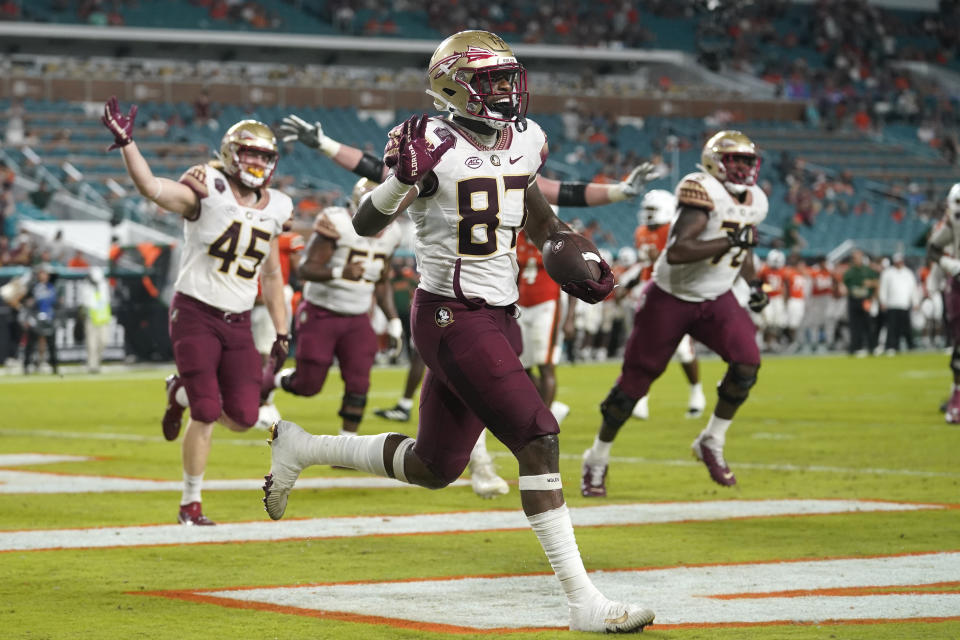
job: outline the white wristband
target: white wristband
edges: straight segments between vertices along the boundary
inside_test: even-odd
[[[608,198],[611,203],[620,202],[626,200],[627,196],[625,192],[625,183],[621,182],[611,186],[608,190]]]
[[[322,152],[329,157],[334,157],[339,151],[342,145],[338,142],[324,135],[320,141],[320,145],[319,147]]]
[[[938,262],[941,267],[949,276],[953,277],[960,274],[960,259],[945,255],[940,257]]]
[[[412,189],[416,189],[416,185],[408,185],[401,182],[397,179],[395,175],[390,175],[384,182],[373,190],[370,194],[370,201],[377,210],[384,215],[391,216],[397,212],[402,201]]]
[[[388,321],[387,334],[391,337],[397,339],[401,338],[403,334],[402,321],[398,318],[393,318]]]
[[[336,266],[331,269],[331,279],[341,279],[343,274],[343,266]]]

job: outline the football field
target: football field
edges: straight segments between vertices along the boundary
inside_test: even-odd
[[[519,506],[516,462],[493,437],[487,442],[511,493],[488,502],[473,495],[468,481],[434,492],[345,470],[314,466],[301,476],[282,521],[271,522],[262,508],[260,485],[270,463],[265,431],[234,434],[218,426],[205,480],[204,510],[219,526],[190,528],[175,525],[181,478],[179,443],[164,442],[160,429],[164,377],[171,367],[90,375],[0,377],[0,597],[0,639],[156,640],[494,637],[531,638],[591,637],[568,632],[563,594]],[[960,426],[946,425],[937,409],[949,389],[948,356],[940,352],[860,359],[842,356],[766,358],[758,382],[727,434],[726,459],[739,479],[736,488],[717,487],[690,453],[690,444],[708,418],[685,419],[687,384],[674,363],[652,389],[649,421],[629,420],[614,445],[605,500],[579,496],[580,455],[593,441],[599,422],[598,406],[619,373],[617,363],[560,366],[558,398],[573,408],[561,431],[561,471],[584,562],[605,595],[649,606],[658,616],[642,637],[679,639],[960,639]],[[337,434],[342,384],[333,370],[321,395],[307,399],[277,394],[280,413],[315,433]],[[417,425],[381,421],[371,411],[396,402],[406,370],[377,368],[361,433],[396,430],[415,435]],[[711,358],[700,363],[710,412],[723,363]]]

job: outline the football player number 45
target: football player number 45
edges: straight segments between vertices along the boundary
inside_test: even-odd
[[[221,260],[221,264],[218,270],[223,273],[229,273],[231,266],[239,257],[237,250],[243,226],[241,222],[235,220],[209,247],[208,254]],[[261,240],[269,243],[271,236],[269,232],[254,227],[251,231],[250,242],[242,255],[253,259],[254,263],[249,270],[240,263],[237,264],[235,274],[243,278],[250,279],[256,275],[260,264],[267,254],[263,251],[259,250],[257,244]]]

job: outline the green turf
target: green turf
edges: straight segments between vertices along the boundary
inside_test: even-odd
[[[682,418],[687,389],[675,364],[651,390],[651,421],[629,421],[614,446],[607,503],[779,498],[849,498],[954,504],[960,502],[960,471],[955,458],[960,428],[946,425],[936,409],[948,390],[949,372],[944,354],[919,354],[887,358],[769,358],[763,363],[758,384],[728,433],[726,455],[740,482],[734,489],[718,488],[689,456],[689,443],[706,421]],[[466,534],[7,553],[0,554],[0,639],[67,639],[71,638],[205,640],[212,638],[439,638],[440,634],[195,603],[143,595],[147,592],[225,587],[550,571],[536,539],[528,530]],[[960,549],[960,519],[954,510],[751,519],[578,529],[578,541],[588,568],[656,567],[801,558],[852,557]],[[0,431],[0,453],[57,453],[96,456],[96,460],[19,468],[34,471],[171,480],[180,480],[179,445],[165,442],[159,433],[164,370],[99,377],[0,377],[0,396],[6,420]],[[0,495],[0,530],[13,530],[171,523],[180,492]],[[519,508],[515,485],[509,495],[492,502],[478,500],[466,486],[431,492],[420,489],[294,491],[286,516],[293,518]],[[617,376],[616,364],[561,366],[559,398],[573,407],[561,433],[562,470],[570,506],[593,505],[577,493],[580,453],[592,442],[599,420],[598,405]],[[739,629],[646,630],[645,638],[871,639],[960,638],[960,621],[943,622],[755,627]],[[218,428],[206,478],[257,478],[270,467],[263,431],[236,434]],[[322,395],[308,400],[281,395],[276,402],[285,416],[318,433],[335,433],[342,385],[333,373]],[[204,511],[222,521],[264,521],[259,492],[205,491]],[[404,370],[377,369],[368,408],[392,405],[403,382]],[[723,365],[708,359],[700,365],[709,404]],[[502,476],[515,482],[518,471],[504,448],[490,439]],[[361,426],[366,434],[398,427],[370,415]],[[580,636],[559,631],[513,634],[518,639]],[[356,473],[316,467],[305,476],[350,476]],[[413,435],[415,424],[400,429]]]

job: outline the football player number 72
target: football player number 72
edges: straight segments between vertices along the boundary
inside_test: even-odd
[[[721,223],[721,228],[726,230],[729,235],[735,235],[740,229],[742,225],[738,222],[732,221],[725,221]],[[730,257],[730,266],[734,268],[740,267],[746,250],[742,247]],[[711,262],[713,264],[718,264],[728,253],[722,253],[713,258]]]
[[[208,250],[208,254],[221,260],[221,265],[218,270],[223,273],[229,273],[232,263],[238,259],[237,249],[243,225],[238,221],[234,221],[217,239],[212,242]],[[245,268],[242,264],[238,263],[235,273],[242,278],[250,279],[256,276],[258,267],[267,254],[257,248],[258,241],[262,240],[269,243],[271,236],[270,232],[253,227],[251,231],[250,243],[242,255],[253,259],[254,262],[250,269]]]

